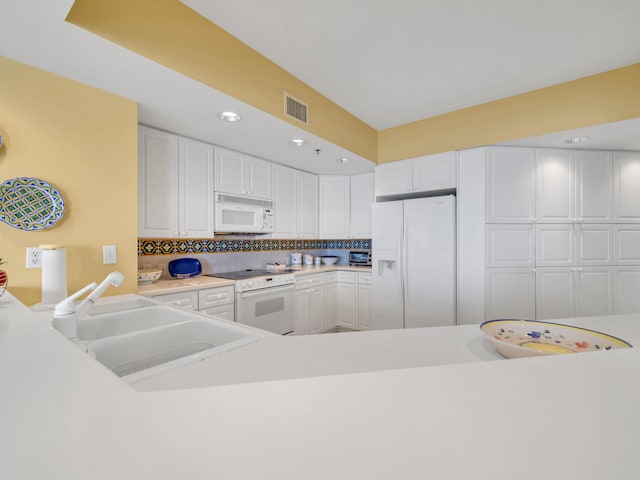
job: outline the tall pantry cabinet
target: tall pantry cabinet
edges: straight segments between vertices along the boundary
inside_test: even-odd
[[[640,311],[640,216],[640,153],[579,150],[490,147],[459,152],[459,236],[458,307],[460,323],[475,323],[494,318],[548,319]],[[485,178],[486,182],[477,182],[477,178]]]

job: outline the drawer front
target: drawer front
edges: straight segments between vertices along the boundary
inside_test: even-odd
[[[347,271],[337,271],[337,281],[343,283],[341,282],[348,283],[356,283],[357,279],[357,272]]]
[[[324,280],[325,284],[330,283],[336,283],[338,280],[338,272],[336,271],[332,271],[324,274]]]
[[[177,293],[171,294],[167,294],[152,296],[153,299],[158,301],[176,306],[190,310],[198,310],[198,296],[196,291],[192,291],[190,292]]]
[[[234,299],[235,291],[234,286],[228,286],[224,287],[220,287],[202,290],[198,291],[198,307],[201,311],[206,308],[219,305],[222,305],[234,302],[235,298]]]
[[[210,307],[200,310],[200,312],[217,318],[226,320],[231,321],[235,321],[235,311],[234,304],[228,304]]]
[[[296,290],[315,287],[323,285],[323,274],[309,274],[311,275],[296,276]]]
[[[372,283],[372,276],[371,272],[358,272],[358,284],[365,285],[371,285]]]

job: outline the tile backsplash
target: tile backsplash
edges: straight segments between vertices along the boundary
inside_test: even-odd
[[[267,263],[289,264],[289,253],[296,251],[317,255],[335,255],[339,257],[338,263],[344,264],[348,263],[348,251],[358,249],[371,249],[371,239],[319,240],[265,239],[226,237],[218,239],[160,239],[138,238],[138,269],[166,267],[169,261],[184,257],[197,258],[202,264],[204,273],[216,273],[240,270],[251,268],[264,268]],[[163,277],[168,275],[165,270]]]

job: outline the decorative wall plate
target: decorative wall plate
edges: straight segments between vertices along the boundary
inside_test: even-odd
[[[64,202],[59,192],[50,184],[42,180],[34,178],[19,177],[7,180],[0,185],[0,221],[18,229],[30,231],[50,228],[62,219],[64,212]]]
[[[479,325],[482,331],[500,354],[507,358],[515,358],[531,356],[572,353],[617,349],[622,348],[632,348],[631,344],[621,339],[601,332],[568,325],[540,321],[522,320],[490,320]]]

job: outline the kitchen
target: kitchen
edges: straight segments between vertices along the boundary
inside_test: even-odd
[[[96,478],[112,478],[122,471],[145,478],[150,467],[159,478],[189,474],[202,477],[207,468],[228,477],[258,476],[257,468],[266,476],[293,477],[303,471],[312,478],[332,476],[409,477],[424,472],[425,450],[434,475],[464,476],[466,468],[494,474],[494,462],[517,462],[521,467],[535,451],[546,457],[554,473],[601,479],[605,474],[625,478],[637,477],[630,451],[637,422],[631,407],[637,403],[637,385],[632,380],[639,364],[633,351],[616,353],[605,359],[594,354],[572,359],[512,362],[391,371],[229,387],[209,391],[185,390],[178,395],[150,393],[141,398],[99,374],[99,382],[87,363],[73,368],[77,378],[85,379],[86,389],[77,389],[70,379],[56,378],[60,386],[81,390],[76,397],[39,389],[28,405],[10,397],[4,405],[17,415],[8,425],[36,435],[36,425],[48,425],[51,432],[73,431],[76,437],[57,442],[49,437],[54,450],[42,449],[39,457],[52,476],[74,477],[68,470],[75,446],[95,440],[95,450],[80,445],[74,455],[82,455],[80,466],[104,464],[101,469],[91,470]],[[3,62],[3,82],[16,78],[9,91],[25,92],[18,111],[30,108],[41,116],[60,119],[61,130],[51,133],[50,121],[39,131],[23,130],[48,141],[31,143],[33,159],[14,167],[13,160],[29,142],[14,131],[8,136],[2,159],[5,176],[34,175],[58,180],[73,203],[73,213],[60,226],[69,252],[69,271],[81,272],[69,282],[72,290],[106,275],[111,269],[101,263],[101,244],[118,244],[119,263],[127,279],[122,292],[136,292],[137,249],[137,220],[127,213],[136,202],[136,190],[126,178],[136,178],[136,106],[122,98],[103,94],[45,73]],[[46,243],[46,231],[24,238],[4,228],[2,242],[14,259],[6,267],[19,295],[31,304],[38,301],[39,272],[20,270],[26,245]],[[42,382],[40,362],[22,355],[23,386]],[[536,416],[536,423],[507,422],[499,413],[513,403]],[[511,459],[491,457],[488,444],[508,448],[503,438],[512,440]],[[142,447],[142,458],[152,450],[173,452],[150,465],[133,457]],[[52,348],[45,351],[69,367],[75,357]],[[25,445],[3,449],[26,462],[29,449]],[[63,112],[49,97],[35,94],[45,84],[50,97],[69,101]],[[581,419],[593,419],[596,412],[601,420],[593,435]],[[272,455],[279,451],[291,464],[274,467]],[[99,107],[100,115],[81,105],[76,96],[91,100],[93,110]],[[97,138],[86,124],[91,118],[104,134]],[[583,403],[563,394],[569,383],[573,395],[584,393]],[[404,406],[390,415],[379,415],[400,400]],[[64,165],[69,181],[57,176],[55,164]],[[268,432],[278,432],[279,442],[265,442]],[[595,438],[607,424],[606,443]],[[465,453],[466,463],[453,454],[456,446]],[[86,178],[98,179],[88,187],[75,180]],[[564,444],[563,461],[552,449]],[[531,478],[540,471],[527,469],[521,476]],[[587,393],[587,384],[601,396],[597,399]],[[67,422],[76,415],[86,427]],[[225,432],[218,439],[203,430]],[[226,460],[210,454],[224,450]],[[66,124],[81,133],[69,135]],[[527,439],[519,432],[525,427],[530,434]],[[330,452],[331,462],[318,460]],[[428,432],[438,432],[437,438],[426,438]],[[89,414],[89,407],[99,410],[100,415]],[[587,369],[589,378],[578,388]],[[250,452],[252,463],[240,453]],[[107,460],[107,452],[120,460]],[[402,452],[390,447],[402,444]],[[108,198],[109,208],[100,206]],[[121,441],[104,444],[115,437]],[[11,438],[1,438],[10,446]]]

